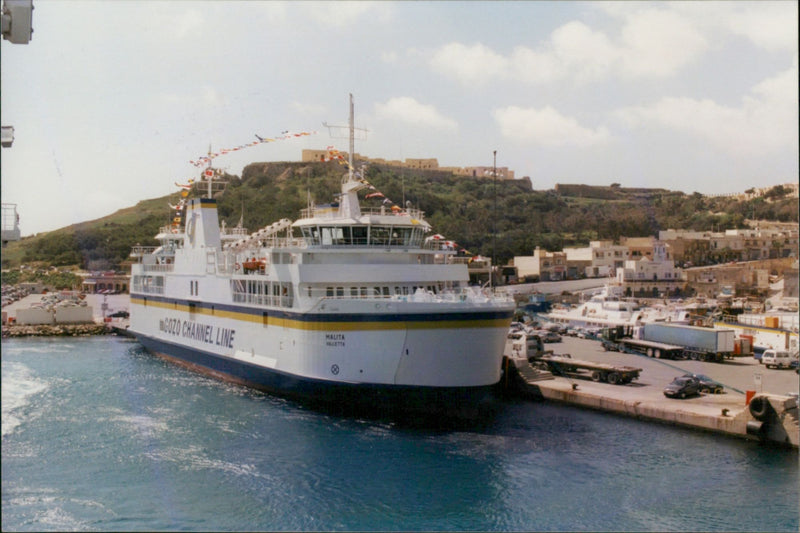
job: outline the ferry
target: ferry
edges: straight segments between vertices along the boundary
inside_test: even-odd
[[[282,219],[251,234],[241,227],[220,226],[213,186],[219,175],[208,160],[201,188],[207,190],[200,198],[187,198],[180,226],[165,226],[156,236],[159,246],[133,248],[129,330],[148,351],[200,372],[303,402],[346,410],[457,416],[471,413],[485,401],[500,378],[504,345],[515,307],[512,297],[469,285],[467,265],[453,260],[456,251],[444,248],[428,235],[432,230],[421,211],[410,206],[363,208],[358,194],[373,187],[353,170],[353,111],[351,95],[349,165],[336,203],[321,205],[310,203],[297,220]]]
[[[607,283],[599,292],[592,294],[589,299],[574,307],[554,306],[548,312],[538,313],[540,317],[565,327],[596,328],[616,327],[620,326],[634,328],[650,322],[665,322],[675,324],[690,324],[693,315],[701,311],[698,303],[655,303],[641,307],[637,301],[625,297],[623,286]]]
[[[601,292],[592,295],[589,299],[577,306],[569,308],[560,306],[553,306],[549,312],[539,314],[539,316],[551,322],[568,327],[599,327],[634,326],[642,323],[643,312],[636,302],[624,299],[622,289],[619,285],[606,284]]]

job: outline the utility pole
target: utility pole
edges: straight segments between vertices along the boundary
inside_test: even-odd
[[[496,163],[496,156],[497,150],[493,150],[493,188],[494,202],[493,225],[493,235],[492,258],[492,265],[490,269],[490,286],[493,286],[493,274],[496,267],[496,232],[497,210],[497,199],[496,180],[497,176]]]

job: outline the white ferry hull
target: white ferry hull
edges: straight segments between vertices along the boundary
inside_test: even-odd
[[[417,312],[409,312],[410,305],[403,302],[381,302],[374,313],[288,313],[241,306],[189,302],[166,298],[133,296],[131,300],[132,320],[130,330],[147,349],[199,371],[283,396],[343,408],[361,410],[368,408],[389,414],[397,412],[452,413],[480,404],[500,378],[502,352],[513,309],[492,307],[482,310],[457,311],[454,303],[452,312],[425,312],[423,304]]]

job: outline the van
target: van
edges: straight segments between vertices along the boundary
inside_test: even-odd
[[[761,361],[768,368],[791,368],[793,359],[788,351],[783,351],[770,349],[764,351]]]

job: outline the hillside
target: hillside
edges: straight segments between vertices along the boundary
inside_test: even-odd
[[[592,240],[655,235],[660,229],[677,228],[720,231],[744,227],[745,218],[790,222],[798,222],[798,198],[784,198],[780,189],[770,197],[744,201],[724,197],[712,198],[659,189],[625,189],[615,184],[608,187],[561,185],[550,191],[532,191],[528,180],[503,181],[480,178],[457,177],[445,172],[404,169],[372,164],[366,171],[367,180],[398,205],[408,201],[424,211],[435,231],[457,242],[472,253],[491,256],[494,241],[496,258],[502,265],[515,255],[529,255],[536,246],[551,250],[586,245]],[[3,252],[2,268],[13,268],[25,263],[39,262],[56,266],[74,265],[91,270],[123,268],[132,245],[156,245],[153,237],[160,227],[169,224],[170,213],[167,202],[177,203],[176,195],[142,201],[106,217],[30,237],[9,245]],[[217,194],[220,216],[229,225],[235,225],[243,216],[245,226],[252,231],[283,217],[294,219],[307,204],[309,196],[319,203],[330,202],[338,189],[344,167],[332,163],[254,163],[244,168],[241,176],[227,176],[229,182],[224,192]],[[380,202],[364,199],[366,205]]]

